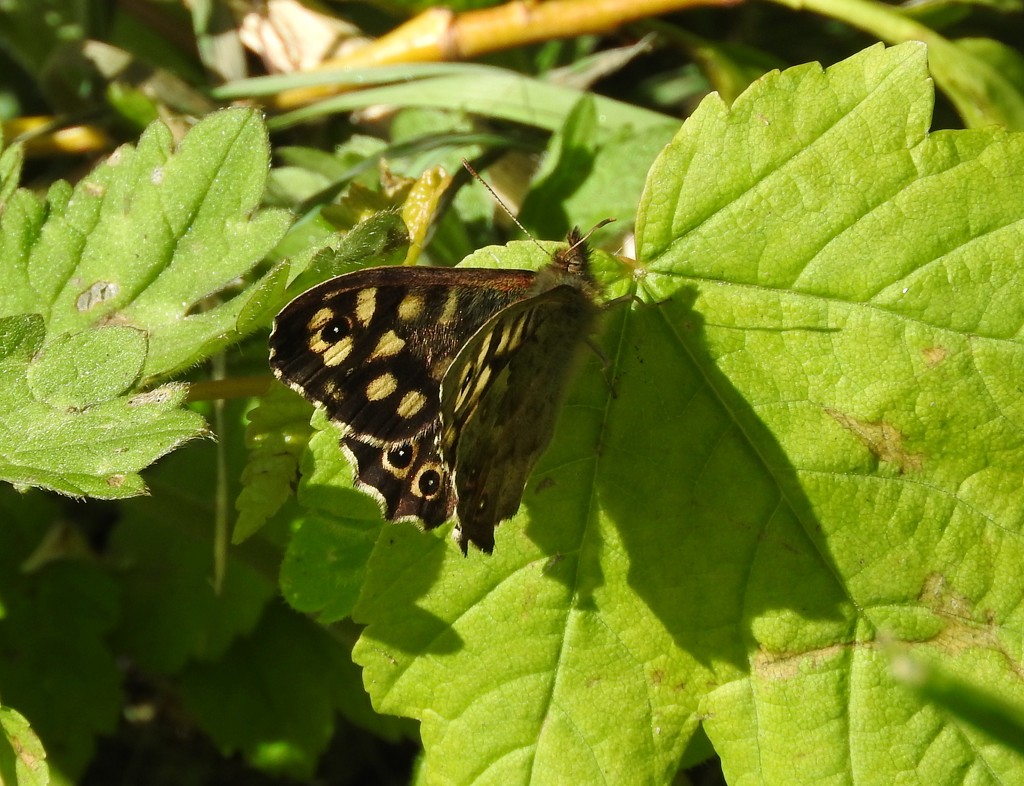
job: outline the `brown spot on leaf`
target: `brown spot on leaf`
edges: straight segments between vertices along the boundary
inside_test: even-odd
[[[942,346],[930,346],[921,350],[922,355],[925,362],[928,366],[933,368],[944,362],[950,356],[950,351],[946,348]]]
[[[796,653],[782,653],[760,650],[754,658],[752,664],[752,671],[769,680],[785,680],[805,676],[810,671],[816,671],[826,663],[841,655],[844,651],[854,647],[875,647],[875,642],[865,642],[863,643],[839,643],[813,650]]]
[[[944,623],[942,628],[929,642],[958,657],[969,650],[985,650],[1000,654],[1008,669],[1019,678],[1024,678],[1024,669],[1015,657],[1008,653],[999,633],[1000,626],[989,611],[985,612],[983,621],[976,620],[976,604],[969,598],[957,593],[950,588],[944,575],[935,573],[928,576],[925,580],[918,598],[921,604],[935,613]]]
[[[33,772],[39,770],[43,760],[24,746],[15,735],[10,741],[16,757],[29,771]]]
[[[114,311],[102,317],[97,321],[97,325],[106,326],[112,326],[127,325],[131,326],[131,321],[122,313],[118,311]]]
[[[936,573],[928,576],[925,580],[918,598],[920,602],[940,614],[961,617],[969,620],[973,610],[973,603],[967,598],[951,591],[947,585],[945,576]]]
[[[107,477],[105,481],[107,485],[113,488],[120,488],[124,483],[127,477],[123,474],[114,474]]]
[[[534,490],[534,493],[538,494],[556,485],[556,481],[549,476],[544,476],[537,484]]]
[[[826,408],[826,412],[838,423],[849,431],[860,441],[881,461],[897,465],[901,473],[921,470],[923,463],[923,454],[908,452],[904,446],[904,435],[895,426],[885,421],[863,421],[830,408]]]
[[[169,383],[159,387],[131,396],[127,402],[129,406],[138,406],[166,404],[180,394],[181,390],[185,386],[180,383]]]
[[[86,312],[106,301],[115,298],[119,291],[119,287],[115,282],[97,281],[81,293],[76,300],[76,307],[79,312]]]

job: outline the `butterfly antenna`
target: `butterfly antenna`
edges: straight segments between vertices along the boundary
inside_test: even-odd
[[[467,159],[462,159],[462,163],[468,172],[483,185],[521,231],[541,250],[547,252],[511,211],[494,189],[472,166]],[[588,232],[573,243],[567,251],[571,251],[585,244],[595,231],[616,220],[612,218],[606,218],[593,226]]]
[[[611,218],[606,218],[594,225],[588,232],[573,243],[568,250],[570,251],[586,243],[593,234],[599,229],[610,223],[612,223],[617,219]]]
[[[516,217],[490,184],[477,173],[468,160],[463,159],[462,163],[469,173],[484,186],[509,217],[524,234],[539,248],[546,254],[548,253]]]

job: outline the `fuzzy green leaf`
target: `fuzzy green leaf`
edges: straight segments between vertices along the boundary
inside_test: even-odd
[[[41,354],[29,365],[28,376],[29,388],[36,399],[53,407],[84,408],[110,400],[129,389],[139,377],[147,354],[147,339],[145,333],[136,329],[122,326],[110,326],[64,335],[49,343]]]
[[[11,483],[42,487],[70,495],[112,499],[132,496],[145,492],[145,486],[137,471],[204,430],[203,419],[195,413],[180,409],[186,392],[184,386],[171,384],[131,397],[116,397],[81,410],[52,405],[34,398],[29,387],[25,362],[0,361],[0,476]]]
[[[290,218],[282,211],[257,211],[269,159],[268,135],[258,114],[249,110],[227,110],[203,119],[175,149],[169,128],[158,122],[146,130],[137,147],[124,146],[74,187],[55,183],[44,202],[24,190],[11,194],[0,217],[0,417],[0,477],[13,483],[45,487],[65,494],[110,498],[131,496],[145,491],[138,471],[183,442],[205,432],[202,418],[181,408],[185,389],[168,385],[137,394],[139,387],[193,364],[255,327],[253,315],[266,312],[266,293],[284,290],[283,271],[275,267],[252,289],[230,297],[224,292],[257,265],[284,233]]]
[[[249,449],[249,459],[240,477],[243,487],[236,501],[239,516],[232,534],[232,541],[237,544],[242,542],[262,527],[270,517],[274,515],[292,494],[292,487],[298,471],[299,460],[309,434],[308,417],[308,405],[298,396],[282,386],[275,386],[248,414],[249,423],[246,429],[246,444]]]
[[[692,314],[666,312],[666,322],[702,380],[701,393],[713,400],[724,427],[700,477],[700,496],[715,500],[736,483],[719,474],[737,474],[744,482],[717,509],[717,526],[742,527],[716,555],[727,554],[743,572],[715,586],[736,605],[718,624],[735,619],[733,668],[718,668],[718,686],[701,699],[700,711],[729,778],[808,783],[833,778],[890,784],[912,769],[923,783],[960,782],[971,772],[1007,782],[1020,778],[1024,761],[982,733],[961,726],[893,680],[881,641],[900,642],[925,662],[942,662],[955,673],[1023,698],[1012,662],[1022,626],[1019,574],[999,569],[1021,561],[1019,494],[1008,480],[1024,468],[1019,399],[1014,381],[1024,360],[1019,344],[1022,195],[1015,185],[1024,168],[1024,138],[997,131],[927,133],[932,103],[923,46],[910,44],[887,50],[875,47],[823,73],[813,66],[790,69],[727,108],[713,99],[706,101],[652,170],[637,237],[652,292],[692,301]],[[733,450],[743,457],[723,466],[721,458]],[[728,513],[741,499],[749,511]]]
[[[536,468],[518,517],[498,527],[495,554],[461,557],[451,545],[403,525],[386,529],[371,558],[356,617],[369,624],[354,653],[377,709],[421,719],[427,782],[667,783],[701,721],[732,782],[781,783],[859,782],[1014,782],[1024,776],[1024,759],[979,729],[963,726],[895,680],[882,641],[896,642],[924,663],[939,662],[956,678],[984,683],[1019,704],[1024,697],[1015,668],[1024,631],[1020,481],[1024,468],[1021,325],[1024,138],[998,131],[928,132],[933,98],[922,45],[869,49],[823,72],[813,64],[766,76],[728,108],[714,95],[704,102],[652,168],[638,218],[638,271],[600,261],[613,295],[632,280],[648,306],[620,307],[609,314],[602,340],[610,386],[593,359],[565,404],[553,444]]]
[[[0,317],[0,362],[12,357],[25,361],[32,357],[42,345],[45,337],[45,325],[41,317],[37,314],[25,314],[16,316]]]
[[[315,613],[322,622],[331,622],[350,615],[364,580],[367,560],[381,531],[382,522],[378,505],[374,500],[352,488],[352,471],[338,448],[339,435],[337,429],[326,422],[322,412],[317,411],[313,422],[321,429],[314,434],[304,457],[298,500],[310,513],[297,522],[293,536],[288,546],[281,572],[282,591],[294,607],[307,613]]]
[[[149,127],[135,148],[123,146],[66,195],[61,186],[51,192],[48,215],[23,192],[15,196],[15,213],[5,212],[2,225],[7,263],[2,274],[6,285],[0,293],[0,314],[39,313],[45,316],[48,336],[79,331],[100,323],[126,324],[149,333],[150,345],[144,371],[146,377],[165,375],[189,365],[230,339],[244,296],[217,303],[207,300],[252,270],[282,236],[290,219],[284,211],[255,211],[264,187],[269,151],[266,132],[258,115],[248,110],[228,110],[211,115],[195,127],[175,149],[169,129],[159,122]]]
[[[9,294],[4,310],[47,314],[49,335],[80,330],[101,321],[115,321],[147,331],[151,343],[143,375],[161,376],[186,367],[229,341],[245,298],[240,296],[217,303],[209,299],[252,270],[282,236],[290,220],[284,211],[256,211],[265,183],[269,151],[265,128],[257,113],[246,110],[228,110],[211,115],[195,127],[175,149],[169,129],[160,122],[149,127],[135,148],[123,147],[74,188],[74,195],[62,210],[53,210],[25,261],[23,274],[32,286]]]

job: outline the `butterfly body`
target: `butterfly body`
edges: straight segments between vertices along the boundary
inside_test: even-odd
[[[370,268],[331,279],[298,296],[278,315],[271,338],[271,365],[277,377],[325,410],[329,418],[346,428],[340,444],[355,468],[357,486],[376,496],[388,520],[418,518],[430,529],[458,514],[457,538],[464,552],[470,541],[488,553],[493,547],[493,527],[517,511],[531,467],[549,443],[576,352],[595,325],[599,311],[596,286],[589,275],[586,245],[576,229],[569,236],[569,248],[559,251],[541,271],[411,267]]]

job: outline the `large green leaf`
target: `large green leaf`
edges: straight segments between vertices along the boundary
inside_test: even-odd
[[[612,296],[631,283],[647,305],[618,306],[609,314],[602,341],[608,368],[592,358],[565,405],[554,442],[534,472],[520,515],[498,527],[495,554],[461,557],[452,544],[404,524],[386,528],[371,557],[356,616],[369,624],[354,653],[377,709],[420,719],[426,752],[424,783],[652,783],[669,781],[699,723],[703,723],[731,782],[774,783],[1012,782],[1024,777],[1022,757],[890,675],[891,651],[903,651],[969,683],[983,683],[1020,707],[1022,518],[1021,296],[1024,138],[998,131],[927,133],[933,98],[922,45],[869,49],[825,72],[813,64],[766,76],[729,107],[709,96],[654,165],[638,215],[637,269],[603,258],[598,263]],[[519,246],[482,253],[521,266]]]

